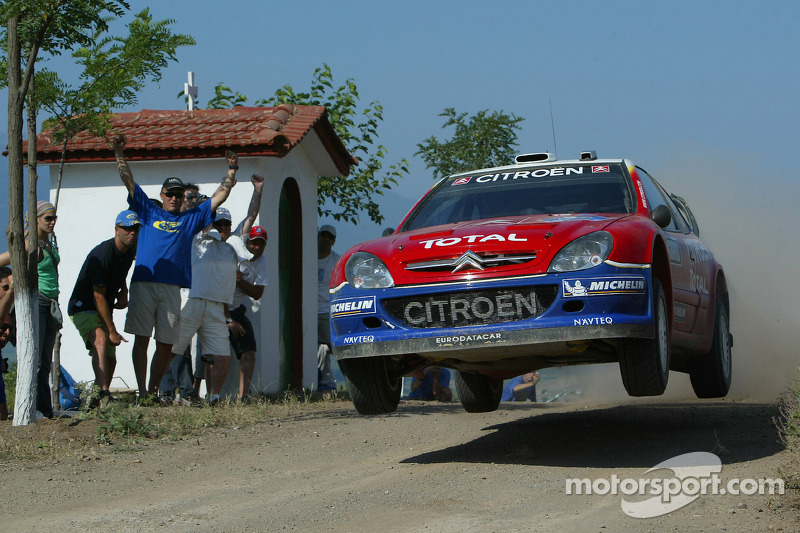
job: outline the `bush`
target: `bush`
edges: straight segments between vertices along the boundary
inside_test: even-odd
[[[787,487],[800,488],[800,379],[792,384],[781,396],[778,416],[775,421],[781,441],[789,454],[789,459],[782,469],[781,475],[785,482]]]

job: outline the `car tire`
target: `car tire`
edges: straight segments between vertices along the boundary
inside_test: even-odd
[[[690,377],[693,389],[698,398],[716,398],[726,396],[730,387],[732,372],[731,346],[732,346],[727,308],[717,298],[715,317],[714,336],[711,351],[707,354],[694,359],[689,362]]]
[[[346,378],[351,399],[357,411],[362,415],[378,415],[394,412],[397,408],[402,390],[402,380],[400,376],[393,376],[390,370],[391,359],[387,357],[366,357],[368,358],[345,359],[338,362],[339,366]]]
[[[455,382],[460,401],[466,411],[472,413],[490,412],[495,411],[498,407],[502,396],[503,382],[494,380],[484,375],[457,371],[455,374]]]
[[[623,385],[630,396],[655,396],[663,394],[668,381],[671,345],[668,307],[666,297],[659,279],[653,278],[652,287],[652,294],[653,316],[655,327],[655,337],[651,339],[623,339],[620,344],[620,367]]]

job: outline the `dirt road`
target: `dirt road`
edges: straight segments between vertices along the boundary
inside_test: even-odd
[[[628,517],[621,509],[622,495],[567,495],[565,485],[567,478],[642,478],[652,466],[677,455],[698,451],[713,452],[722,459],[721,479],[776,477],[785,456],[771,419],[775,412],[774,405],[725,401],[669,404],[639,403],[606,406],[566,404],[504,404],[493,414],[466,414],[458,404],[402,402],[397,413],[383,417],[361,418],[348,403],[323,404],[251,427],[217,430],[184,441],[151,443],[137,452],[92,454],[38,464],[2,464],[1,530],[6,531],[423,531],[433,532],[492,531],[583,531],[603,533],[621,531],[798,531],[797,494],[781,496],[706,495],[661,517],[642,519]],[[66,430],[66,421],[43,421],[49,431]]]

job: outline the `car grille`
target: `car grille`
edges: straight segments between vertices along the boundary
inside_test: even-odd
[[[438,259],[419,262],[413,262],[406,264],[405,268],[408,270],[430,272],[455,272],[464,268],[470,268],[482,270],[486,268],[509,265],[518,265],[536,259],[536,252],[509,254],[496,254],[476,253],[469,251],[459,257]],[[469,259],[473,260],[468,263]]]
[[[552,304],[556,297],[558,289],[557,285],[541,285],[541,286],[453,292],[383,300],[384,309],[397,320],[412,328],[443,328],[493,324],[526,320],[540,315]]]

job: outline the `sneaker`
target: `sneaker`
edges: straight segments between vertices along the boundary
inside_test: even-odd
[[[158,396],[157,399],[157,405],[161,407],[166,407],[170,406],[175,405],[175,398],[167,396]]]
[[[104,390],[106,391],[101,391],[99,399],[99,407],[104,409],[109,407],[118,400],[113,397],[109,390]]]
[[[221,399],[219,398],[215,398],[213,399],[208,401],[208,405],[212,407],[220,406],[221,404]]]
[[[204,401],[200,399],[197,395],[189,395],[189,396],[176,399],[176,405],[187,407],[201,407],[204,405]]]

